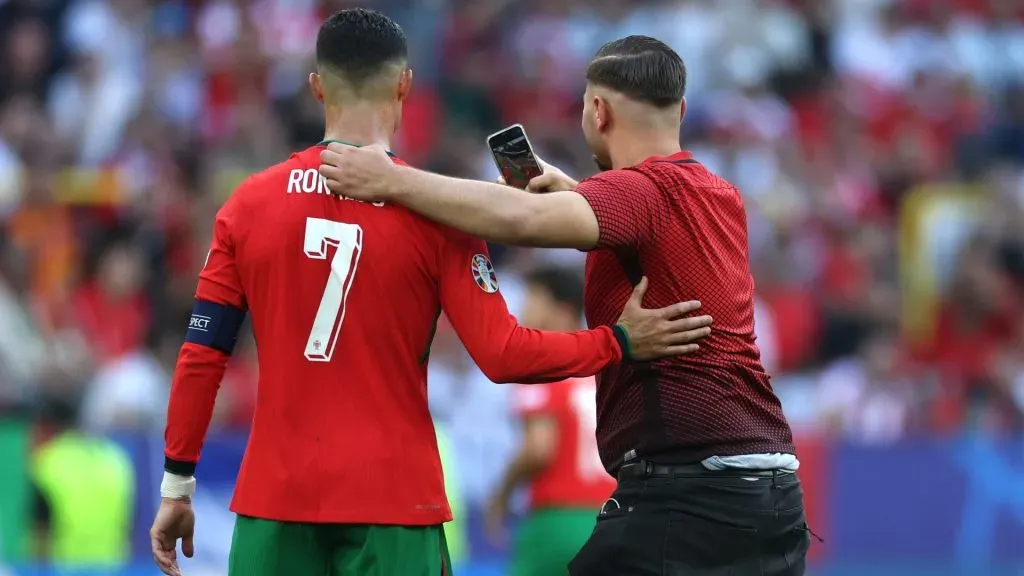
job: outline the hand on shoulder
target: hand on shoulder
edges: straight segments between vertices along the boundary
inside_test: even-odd
[[[370,202],[389,200],[392,192],[397,188],[392,184],[397,175],[398,169],[383,147],[379,145],[358,147],[334,142],[320,153],[322,163],[318,170],[332,193],[348,198]]]

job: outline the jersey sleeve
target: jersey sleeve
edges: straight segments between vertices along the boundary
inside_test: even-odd
[[[449,230],[439,257],[439,287],[442,307],[450,323],[473,359],[487,377],[494,382],[540,383],[557,381],[572,377],[594,375],[610,364],[621,361],[622,348],[614,331],[608,327],[566,333],[542,331],[521,327],[509,312],[499,287],[484,241]]]
[[[650,232],[653,228],[654,217],[660,209],[661,195],[655,184],[642,174],[631,170],[615,170],[600,173],[579,183],[576,189],[589,203],[597,219],[599,227],[599,238],[596,248],[636,248],[647,239]]]
[[[173,375],[165,433],[165,467],[168,472],[188,476],[193,474],[212,415],[218,390],[237,336],[246,314],[246,301],[235,259],[234,235],[238,224],[237,191],[218,213],[215,220],[213,237],[207,259],[199,276],[193,310],[186,333],[185,343],[181,347]]]

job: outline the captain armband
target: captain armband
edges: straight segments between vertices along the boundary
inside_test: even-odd
[[[233,306],[196,299],[191,315],[185,341],[217,350],[229,355],[231,354],[237,341],[238,335],[246,315],[246,310]]]

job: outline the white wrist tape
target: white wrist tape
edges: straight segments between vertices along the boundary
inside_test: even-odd
[[[165,471],[161,483],[160,490],[162,498],[175,499],[181,499],[190,498],[194,493],[196,489],[196,479],[192,476],[181,476]]]

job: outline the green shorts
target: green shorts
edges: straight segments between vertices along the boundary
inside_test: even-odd
[[[567,566],[592,533],[595,526],[598,510],[587,508],[549,508],[531,512],[520,525],[515,536],[514,553],[512,561],[512,576],[565,576],[568,572]]]
[[[281,522],[242,516],[237,516],[229,559],[228,576],[450,576],[452,572],[442,525],[418,526],[320,524]]]

